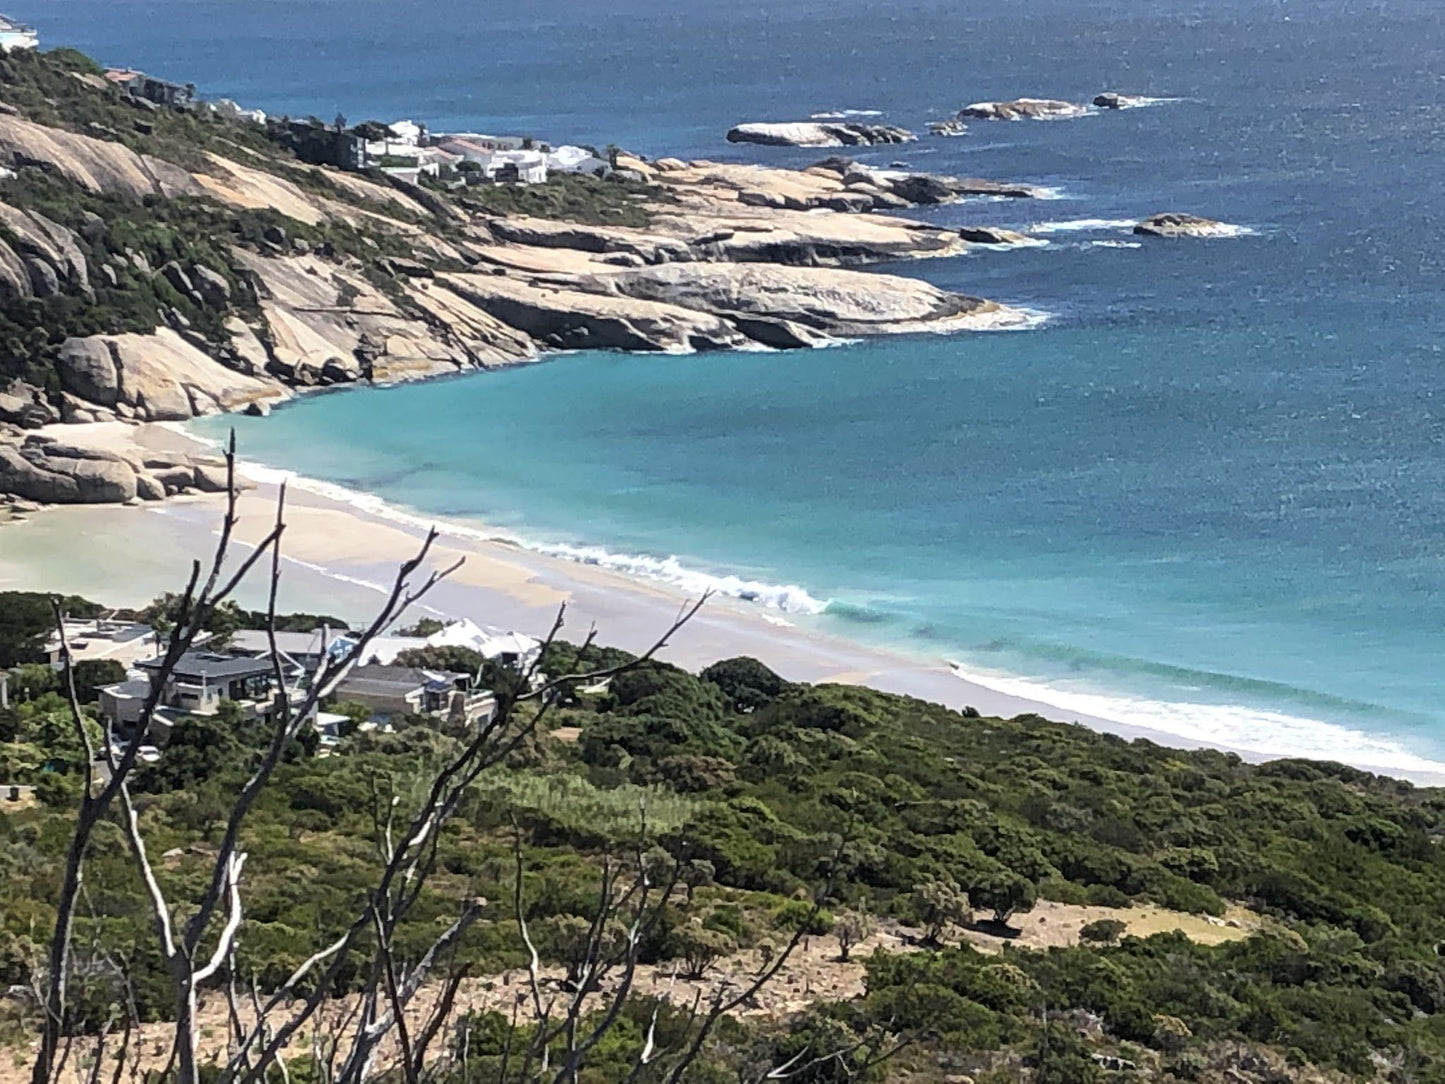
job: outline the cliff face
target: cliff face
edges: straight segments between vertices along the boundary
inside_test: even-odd
[[[51,486],[40,477],[68,458],[18,443],[23,429],[55,421],[170,420],[223,410],[263,410],[299,389],[360,380],[389,381],[523,362],[556,347],[678,351],[814,345],[835,336],[975,327],[1007,311],[909,279],[840,269],[867,263],[951,254],[967,247],[958,233],[891,216],[885,212],[977,193],[1029,196],[1029,188],[863,169],[837,158],[805,171],[622,157],[623,183],[570,177],[537,191],[412,189],[381,178],[303,166],[253,128],[162,113],[132,122],[115,90],[61,80],[70,120],[51,95],[29,115],[6,104],[0,114],[0,161],[17,175],[0,183],[0,330],[14,344],[9,361],[0,361],[0,439],[11,441],[7,476],[52,499],[127,499],[164,489],[146,484]],[[577,210],[547,204],[553,190],[578,203]],[[546,217],[498,205],[547,208]],[[0,101],[11,98],[0,76]]]

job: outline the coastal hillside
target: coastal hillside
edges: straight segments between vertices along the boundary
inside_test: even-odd
[[[615,151],[599,175],[566,172],[534,186],[486,180],[460,169],[451,180],[306,163],[307,148],[344,134],[318,121],[256,120],[240,110],[202,106],[179,88],[157,105],[73,50],[10,53],[0,61],[0,491],[36,500],[121,500],[165,490],[144,464],[131,464],[139,484],[92,484],[72,464],[98,455],[25,437],[24,430],[58,422],[177,420],[222,410],[262,411],[304,389],[360,381],[395,381],[529,361],[550,350],[588,348],[678,352],[758,346],[796,349],[844,336],[1010,326],[1024,317],[990,301],[948,293],[919,280],[854,270],[869,263],[958,253],[970,244],[955,232],[889,216],[886,212],[976,194],[1029,198],[1028,186],[874,171],[834,158],[802,172],[664,159],[650,162]]]
[[[523,990],[529,955],[549,1002],[581,987],[606,880],[639,861],[677,874],[637,938],[630,992],[605,968],[596,1013],[621,989],[622,1021],[580,1080],[622,1080],[653,1019],[665,1051],[683,1043],[688,1006],[751,983],[780,952],[789,960],[700,1050],[684,1080],[754,1079],[756,1068],[818,1058],[805,1080],[823,1082],[1193,1081],[1217,1084],[1438,1081],[1445,1054],[1443,796],[1338,765],[1292,760],[1253,766],[1220,751],[1178,751],[1027,717],[997,720],[861,688],[790,683],[749,657],[721,661],[697,674],[609,649],[553,644],[539,662],[550,679],[630,665],[601,687],[577,685],[552,707],[517,706],[521,740],[476,777],[436,846],[394,937],[403,960],[414,960],[466,899],[486,902],[448,958],[459,1020],[433,1052],[434,1080],[551,1080],[508,1061],[506,1049],[544,1024]],[[404,818],[421,798],[420,784],[473,739],[420,714],[369,725],[366,705],[342,700],[328,706],[348,727],[324,747],[304,732],[245,826],[245,926],[227,972],[232,984],[267,997],[310,955],[343,934],[376,860],[381,793]],[[85,766],[57,673],[41,664],[50,604],[41,595],[0,594],[0,664],[10,666],[12,705],[0,711],[4,779],[28,795],[0,806],[0,979],[13,991],[0,1012],[0,1036],[13,1046],[17,1082],[33,1048],[39,945],[53,922],[56,887]],[[68,1033],[90,1037],[132,1013],[141,1071],[163,1068],[174,1005],[166,967],[154,947],[147,893],[109,821],[86,863],[94,910],[77,918],[77,967],[84,978]],[[167,896],[194,891],[221,844],[226,811],[268,743],[265,727],[229,712],[179,719],[161,756],[137,770],[133,797]],[[433,647],[405,655],[408,665],[482,672],[501,696],[517,694],[516,675],[458,647]],[[201,997],[202,1049],[224,1057],[229,1002],[216,980]],[[369,979],[361,966],[336,971],[327,1001],[342,1028]],[[73,671],[82,700],[115,678],[116,663],[86,661]],[[230,607],[214,623],[231,634],[266,618]],[[156,622],[179,604],[173,595],[129,617]],[[307,1039],[288,1050],[293,1074],[316,1056]],[[298,631],[330,618],[294,614],[276,623]],[[100,609],[71,597],[75,616]]]

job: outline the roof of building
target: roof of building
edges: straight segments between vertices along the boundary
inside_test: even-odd
[[[276,649],[282,653],[292,656],[318,655],[336,645],[338,637],[346,635],[346,630],[333,630],[315,629],[308,632],[300,631],[276,631],[275,636]],[[232,633],[229,639],[229,650],[236,654],[259,655],[268,654],[271,649],[268,633],[264,630],[245,629]]]
[[[444,691],[453,688],[458,680],[468,680],[468,675],[444,671],[428,670],[419,668],[376,665],[356,666],[335,688],[338,695],[354,694],[380,696],[402,696],[422,690]]]
[[[191,652],[182,656],[172,671],[173,676],[185,680],[227,680],[273,674],[273,665],[270,661],[208,652]],[[164,656],[141,661],[135,665],[146,670],[159,670],[164,662]]]
[[[108,69],[104,74],[106,79],[111,82],[118,83],[128,82],[134,79],[142,77],[143,73],[134,69]]]
[[[151,685],[149,681],[144,679],[129,679],[112,685],[104,687],[102,691],[117,697],[132,698],[143,698],[149,695],[151,691]]]

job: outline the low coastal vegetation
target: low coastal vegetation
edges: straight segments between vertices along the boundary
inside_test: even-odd
[[[462,899],[485,898],[487,909],[451,949],[456,971],[485,988],[527,968],[517,908],[545,967],[576,975],[605,877],[630,853],[677,868],[679,879],[637,947],[643,969],[697,980],[755,971],[799,935],[831,946],[804,980],[821,992],[794,990],[712,1033],[685,1079],[724,1080],[754,1064],[823,1059],[801,1079],[818,1081],[1437,1080],[1445,1056],[1444,861],[1439,846],[1445,795],[1338,765],[1287,759],[1253,766],[1228,753],[1169,749],[1029,717],[993,719],[853,686],[791,684],[751,658],[724,660],[696,675],[653,660],[616,674],[605,687],[570,686],[544,726],[475,779],[438,841],[417,902],[395,934],[403,958],[422,952]],[[343,931],[374,859],[388,801],[404,811],[467,737],[418,717],[355,731],[324,757],[313,740],[298,740],[246,822],[245,929],[229,974],[265,992]],[[54,670],[30,666],[13,672],[11,706],[0,713],[1,781],[35,781],[35,802],[0,807],[0,982],[25,991],[36,979],[84,764]],[[161,759],[138,774],[133,798],[166,892],[184,893],[215,854],[235,794],[268,745],[267,730],[226,713],[179,722]],[[114,825],[103,821],[87,858],[88,909],[76,918],[89,969],[74,995],[72,1031],[101,1029],[129,998],[141,1022],[170,1019],[174,999],[150,932],[151,908]],[[507,1003],[482,999],[459,1033],[475,1059],[449,1079],[510,1079],[502,1046],[513,1025]],[[625,1002],[625,1019],[579,1080],[605,1082],[635,1059],[664,988],[650,983]],[[33,660],[47,629],[47,600],[16,593],[4,597],[6,663]],[[554,643],[540,665],[552,677],[633,663],[620,651]],[[499,689],[509,673],[453,647],[406,663],[484,668]],[[1135,935],[1130,924],[1146,902],[1181,917],[1181,931]],[[23,1042],[37,1007],[22,994],[5,1001],[5,1035]],[[1042,919],[1103,913],[1076,932],[1049,941]],[[849,997],[827,997],[822,975],[858,968]],[[363,973],[338,973],[329,994],[341,1000],[365,984]],[[110,676],[75,669],[82,696]],[[159,620],[177,607],[173,598],[150,608]],[[263,616],[231,611],[237,627]]]

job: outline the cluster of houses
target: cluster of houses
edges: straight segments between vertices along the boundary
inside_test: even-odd
[[[323,627],[306,632],[277,631],[274,642],[264,630],[239,630],[222,641],[204,637],[168,671],[163,665],[165,640],[149,626],[131,621],[67,619],[65,643],[54,635],[48,648],[52,665],[59,665],[67,649],[72,660],[111,659],[126,667],[126,679],[97,690],[102,720],[119,742],[141,741],[140,755],[149,761],[159,757],[176,723],[183,717],[216,715],[227,702],[248,718],[266,720],[275,714],[283,692],[292,705],[305,700],[313,678],[329,660],[342,661],[354,652],[358,642],[351,632]],[[483,628],[465,619],[449,623],[430,636],[386,636],[375,638],[324,698],[326,705],[360,704],[372,718],[364,728],[387,727],[393,719],[422,717],[454,728],[483,725],[491,720],[497,707],[495,696],[481,684],[479,674],[401,664],[398,658],[411,649],[464,646],[507,667],[526,671],[538,660],[542,643],[531,636]],[[326,751],[338,743],[354,715],[316,709],[311,719]],[[146,705],[154,695],[156,704],[145,733],[139,733]]]
[[[205,109],[229,119],[269,126],[304,162],[355,171],[376,169],[414,184],[426,176],[445,179],[456,185],[482,183],[542,184],[554,173],[609,174],[614,165],[588,147],[550,145],[524,136],[497,136],[468,132],[429,135],[425,126],[406,119],[387,125],[371,122],[350,128],[340,116],[330,126],[313,119],[301,121],[269,118],[263,110],[246,108],[229,99],[200,100],[193,84],[179,84],[130,68],[110,68],[100,78],[144,108]],[[0,52],[38,48],[39,38],[36,29],[0,14]]]
[[[589,148],[574,146],[555,147],[527,136],[499,136],[472,132],[429,133],[424,125],[406,119],[387,125],[370,122],[349,128],[341,117],[329,126],[312,120],[287,122],[282,138],[300,158],[311,163],[353,170],[377,169],[413,184],[428,176],[459,183],[544,184],[551,173],[582,173],[601,175],[611,172],[612,164]]]

